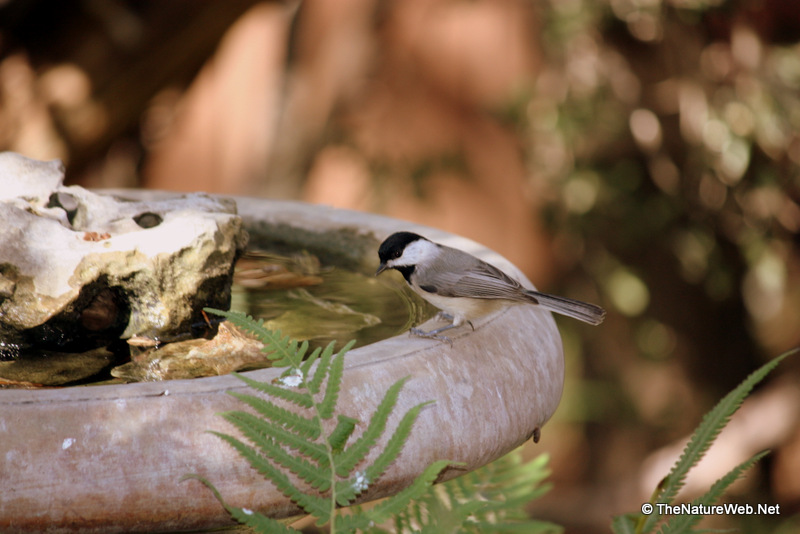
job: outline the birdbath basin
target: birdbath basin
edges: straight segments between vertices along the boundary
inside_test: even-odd
[[[243,383],[230,375],[209,378],[44,390],[0,390],[0,532],[143,532],[203,529],[230,525],[231,519],[209,490],[197,480],[181,480],[192,472],[211,481],[231,505],[259,510],[275,517],[293,515],[299,510],[271,484],[260,477],[231,447],[207,431],[237,433],[218,413],[242,407],[227,391],[247,391]],[[367,422],[388,388],[398,379],[409,376],[387,429],[392,430],[402,414],[423,400],[436,401],[423,409],[400,456],[363,496],[368,499],[394,494],[404,488],[431,463],[442,458],[466,464],[464,469],[445,472],[448,478],[479,467],[503,455],[537,434],[558,406],[562,390],[564,366],[561,339],[550,314],[533,306],[513,306],[474,322],[474,331],[463,327],[448,334],[453,343],[401,335],[352,350],[347,355],[339,408],[348,415]],[[376,249],[381,240],[396,230],[411,230],[441,243],[460,248],[493,263],[530,287],[523,275],[505,259],[465,238],[391,218],[300,203],[235,198],[246,228],[257,243],[260,233],[302,248],[345,255],[366,272],[374,272],[378,263]],[[169,198],[171,193],[144,191],[113,191],[117,195],[138,199]],[[264,369],[245,373],[255,380],[271,380],[279,376],[279,370]]]

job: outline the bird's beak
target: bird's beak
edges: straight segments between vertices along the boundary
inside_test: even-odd
[[[387,263],[381,263],[375,274],[376,277],[389,267],[385,264]]]

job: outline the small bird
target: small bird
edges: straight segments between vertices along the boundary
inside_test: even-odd
[[[376,276],[388,269],[394,269],[400,272],[413,290],[423,298],[444,312],[445,316],[452,320],[452,324],[427,332],[415,328],[410,331],[417,336],[451,341],[439,333],[466,323],[472,325],[472,320],[512,304],[531,304],[594,325],[600,324],[605,316],[605,310],[596,305],[527,289],[497,268],[463,251],[435,243],[417,234],[409,232],[398,232],[389,236],[380,246],[378,252],[380,263]]]

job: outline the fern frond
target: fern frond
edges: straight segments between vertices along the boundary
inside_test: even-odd
[[[286,525],[280,521],[268,517],[260,513],[242,508],[230,507],[226,507],[232,517],[240,523],[250,528],[254,533],[275,534],[298,534],[297,530]]]
[[[734,468],[714,483],[708,491],[702,496],[694,500],[692,504],[702,504],[709,505],[719,500],[727,488],[734,482],[743,476],[744,472],[750,469],[759,461],[770,453],[768,449],[754,455]]]
[[[364,471],[359,473],[349,479],[337,482],[336,497],[337,503],[341,506],[346,506],[362,492],[375,480],[383,474],[388,467],[398,456],[407,439],[413,425],[422,407],[430,403],[423,403],[412,408],[404,415],[384,449],[373,462]],[[385,396],[372,418],[373,422],[378,416],[378,412],[382,409],[387,411],[386,415],[379,418],[388,420],[388,416],[397,400],[389,398],[397,393],[407,379],[401,379],[392,386]],[[334,457],[337,473],[347,473],[339,476],[348,476],[352,468],[346,472],[340,458]],[[385,427],[385,420],[377,426]],[[385,403],[386,407],[381,408]]]
[[[337,475],[344,477],[348,476],[358,463],[362,461],[384,431],[389,417],[395,406],[401,390],[409,377],[405,377],[394,383],[387,391],[370,420],[366,429],[358,439],[349,447],[344,450],[336,457]]]
[[[331,482],[330,477],[325,468],[314,464],[299,455],[290,453],[273,440],[261,440],[257,447],[241,442],[235,446],[241,452],[247,448],[247,453],[244,457],[253,464],[251,460],[254,456],[258,456],[258,461],[267,459],[300,477],[304,482],[320,492],[326,491],[330,486]],[[233,445],[233,440],[239,441],[232,436],[219,433],[211,432],[215,435]]]
[[[329,512],[328,501],[324,498],[304,493],[291,482],[287,475],[271,463],[268,459],[261,455],[253,448],[233,437],[222,433],[212,432],[232,446],[253,468],[272,482],[278,490],[309,514],[319,517],[324,517],[327,522],[329,518]]]
[[[283,426],[294,431],[299,435],[312,440],[318,438],[321,432],[321,423],[317,417],[309,418],[283,408],[265,399],[251,395],[234,392],[228,392],[228,394],[236,398],[242,402],[250,406],[259,414],[263,417],[275,423]]]
[[[341,480],[336,483],[336,500],[338,505],[346,506],[356,498],[366,487],[383,474],[388,467],[398,456],[422,407],[428,403],[422,403],[409,410],[401,420],[397,428],[384,449],[370,466],[362,472],[356,474],[356,478],[361,478],[363,482],[359,483],[351,479]],[[340,467],[337,463],[337,472]]]
[[[305,339],[299,347],[295,346],[293,351],[292,360],[293,364],[300,368],[305,359],[305,356],[308,350],[309,346],[309,342]],[[293,340],[294,344],[298,341]]]
[[[363,470],[355,471],[386,431],[389,418],[396,407],[400,392],[407,380],[402,378],[388,389],[360,436],[348,447],[359,421],[336,412],[345,366],[344,357],[356,341],[351,341],[334,355],[334,342],[307,355],[310,346],[264,328],[263,320],[256,321],[244,314],[209,310],[226,318],[241,329],[249,332],[265,344],[264,350],[274,367],[286,368],[280,379],[265,383],[234,373],[244,384],[274,399],[234,392],[230,394],[256,412],[232,411],[220,414],[241,433],[245,441],[223,433],[212,432],[231,446],[282,493],[315,519],[318,526],[330,522],[331,531],[351,531],[357,528],[375,533],[382,532],[375,524],[386,521],[399,510],[411,508],[418,517],[431,515],[422,505],[412,506],[412,501],[424,494],[443,469],[452,464],[449,460],[434,463],[406,489],[366,511],[359,508],[344,516],[336,515],[336,506],[348,506],[374,483],[399,456],[425,403],[417,404],[401,417],[385,446]],[[293,532],[290,528],[259,513],[239,508],[227,507],[234,518],[260,532]],[[526,492],[513,481],[506,501],[515,505]],[[478,510],[486,506],[484,500],[461,505],[476,521],[480,520]],[[339,422],[328,434],[322,421],[330,420],[336,414]],[[490,489],[500,493],[500,487]],[[272,402],[275,398],[286,402]]]
[[[480,525],[487,531],[520,531],[524,532],[553,531],[555,525],[545,522],[531,520],[525,509],[529,502],[539,497],[550,489],[550,485],[542,483],[549,473],[547,467],[548,455],[541,455],[530,462],[523,464],[521,453],[517,452],[508,455],[480,469],[461,478],[465,481],[459,485],[462,495],[454,507],[457,516],[462,523],[466,521]],[[469,505],[475,502],[475,495],[480,495],[482,500],[476,501],[483,506],[471,509]]]
[[[279,368],[297,367],[302,363],[302,359],[298,357],[298,342],[288,336],[283,336],[279,330],[273,331],[263,329],[267,337],[261,341],[265,344],[265,349],[267,352],[267,357],[272,361],[272,367]]]
[[[261,338],[271,339],[273,333],[263,327],[264,321],[261,319],[257,320],[243,312],[229,311],[206,307],[203,311],[223,317],[241,329],[252,334],[263,343],[266,344],[265,340]]]
[[[483,498],[482,505],[475,515],[477,519],[484,519],[492,515],[503,517],[506,522],[529,519],[524,507],[531,501],[539,497],[551,489],[551,485],[542,482],[550,472],[547,468],[548,455],[543,454],[526,464],[522,464],[522,457],[518,454],[509,454],[477,471],[459,478],[462,500],[478,492]]]
[[[356,340],[350,340],[331,361],[327,381],[324,397],[318,408],[319,414],[322,419],[326,420],[331,418],[337,402],[342,380],[344,365],[344,356],[354,344]]]
[[[548,522],[530,519],[526,511],[527,504],[541,494],[542,482],[548,472],[546,454],[524,464],[518,450],[477,470],[430,489],[407,508],[399,512],[396,524],[411,525],[407,530],[418,532],[456,531],[465,532],[562,532],[561,527]],[[517,493],[509,499],[503,490],[508,483]]]
[[[330,467],[327,450],[324,445],[306,439],[280,426],[271,424],[250,413],[238,411],[222,413],[223,417],[232,424],[258,447],[272,439],[292,449],[318,463],[322,469]]]
[[[658,499],[659,503],[667,503],[671,502],[683,486],[688,471],[697,464],[736,411],[755,385],[759,382],[790,353],[786,353],[770,361],[752,373],[738,386],[724,397],[711,411],[706,414],[685,448],[679,459],[668,475]]]
[[[697,464],[736,411],[754,387],[758,383],[785,358],[792,354],[797,353],[800,349],[795,349],[779,356],[768,362],[752,373],[733,390],[720,400],[714,408],[704,416],[700,424],[692,436],[678,460],[669,473],[660,483],[651,499],[650,503],[671,503],[683,485],[688,471]],[[662,516],[658,512],[658,507],[655,507],[653,513],[646,517],[640,517],[637,527],[636,532],[651,532]]]
[[[336,481],[336,492],[335,496],[336,504],[341,507],[349,506],[360,494],[367,490],[374,480],[368,479],[364,473],[357,472],[349,479]]]
[[[311,368],[315,362],[319,359],[322,350],[320,347],[316,347],[309,356],[305,358],[300,368],[301,373],[304,378],[306,383],[306,387],[308,387],[309,377]],[[312,395],[316,393],[309,386],[309,390]]]
[[[716,502],[730,485],[738,479],[758,461],[769,453],[769,451],[763,451],[753,456],[740,464],[714,483],[710,489],[702,496],[692,501],[690,505],[710,505]],[[661,534],[679,534],[691,532],[691,529],[702,519],[703,515],[685,514],[674,516],[670,518],[661,530]]]
[[[393,434],[388,441],[384,449],[378,456],[373,463],[364,470],[366,477],[373,481],[383,474],[388,467],[397,457],[401,451],[422,408],[432,403],[434,401],[428,401],[417,405],[410,409],[402,418]]]
[[[526,520],[528,521],[517,523],[508,522],[506,523],[497,523],[493,522],[489,523],[481,522],[472,523],[475,527],[475,531],[480,532],[510,532],[524,534],[550,534],[563,532],[563,527],[551,522],[539,520]]]
[[[337,426],[328,438],[328,442],[334,454],[341,451],[345,445],[347,441],[354,431],[358,420],[350,417],[339,414]]]
[[[268,359],[272,362],[272,366],[280,368],[285,367],[299,366],[302,360],[298,353],[297,341],[292,339],[288,336],[282,336],[281,331],[266,329],[263,319],[256,320],[245,313],[226,311],[205,307],[205,311],[224,317],[239,328],[252,334],[265,345],[262,351],[266,353]]]
[[[523,463],[522,457],[518,455],[507,455],[499,460],[490,464],[493,468],[493,474],[491,478],[493,486],[497,486],[503,488],[505,492],[508,490],[507,483],[514,481],[521,481],[527,484],[539,484],[548,478],[550,474],[550,470],[547,466],[550,459],[549,454],[544,453],[539,455],[530,461]]]
[[[307,387],[312,394],[317,394],[320,390],[322,383],[327,375],[330,362],[334,350],[335,342],[332,341],[326,346],[319,359],[319,363],[311,379],[307,381]],[[310,368],[309,369],[305,376],[309,376]]]
[[[257,381],[238,373],[231,373],[236,377],[252,388],[263,393],[288,401],[302,408],[311,408],[314,404],[312,396],[293,388],[282,387],[266,382]]]
[[[440,460],[430,465],[408,487],[393,496],[379,502],[369,509],[365,510],[360,507],[355,507],[354,514],[339,517],[338,527],[345,531],[353,531],[357,529],[364,529],[373,524],[380,524],[390,519],[395,515],[408,508],[411,502],[422,497],[436,480],[444,469],[451,466],[463,465],[444,460]]]
[[[287,526],[281,522],[267,517],[262,514],[243,508],[234,507],[229,505],[225,502],[217,489],[206,479],[198,475],[193,474],[184,476],[181,480],[193,479],[198,480],[211,490],[215,497],[232,516],[241,523],[253,528],[255,532],[263,533],[288,534],[296,534],[297,531]]]

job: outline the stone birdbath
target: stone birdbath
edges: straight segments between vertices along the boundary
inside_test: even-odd
[[[278,518],[298,513],[292,503],[248,466],[229,445],[206,431],[236,433],[217,413],[242,407],[227,391],[247,391],[243,383],[230,375],[199,379],[41,390],[0,390],[0,532],[146,532],[203,529],[231,525],[231,519],[209,490],[196,480],[181,480],[192,472],[211,481],[231,505],[259,510]],[[394,428],[400,415],[424,399],[436,401],[423,409],[400,456],[363,496],[368,500],[399,492],[435,460],[446,459],[466,464],[465,471],[448,471],[449,478],[489,463],[536,436],[557,407],[562,391],[564,367],[561,339],[551,314],[530,305],[504,309],[450,335],[453,344],[401,335],[352,350],[347,357],[339,408],[349,415],[366,422],[390,385],[402,377],[409,376],[388,429]],[[300,203],[234,197],[237,214],[254,241],[264,236],[307,249],[349,256],[366,274],[377,268],[377,245],[393,231],[410,230],[451,246],[458,247],[491,262],[530,286],[524,276],[504,258],[469,240],[437,230],[379,216]],[[169,202],[181,197],[168,192],[113,191],[113,195],[140,202]],[[246,373],[255,380],[277,379],[279,370],[265,369]]]

